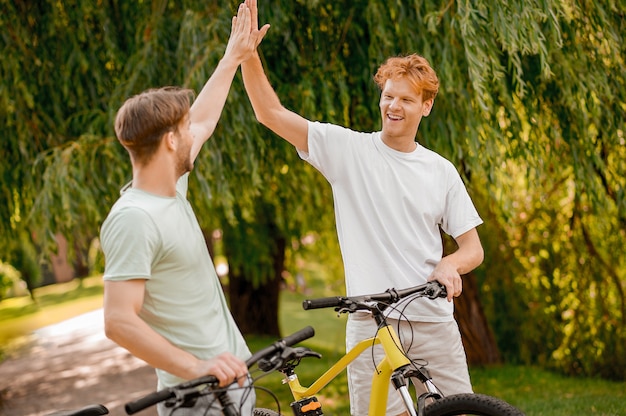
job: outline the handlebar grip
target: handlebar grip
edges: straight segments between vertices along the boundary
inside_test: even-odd
[[[135,401],[131,402],[125,404],[125,409],[127,414],[131,415],[156,404],[163,401],[175,396],[174,392],[170,389],[167,389],[159,391],[150,394]]]
[[[344,298],[342,297],[328,297],[326,298],[321,298],[304,300],[302,304],[303,309],[306,310],[324,308],[337,307],[341,305]]]
[[[284,349],[285,346],[290,346],[314,336],[314,330],[310,325],[293,334],[289,335],[282,339],[273,343],[273,344],[254,353],[246,362],[246,363],[249,368],[263,358],[277,351]]]
[[[305,340],[313,337],[315,333],[314,329],[310,325],[292,334],[287,336],[283,340],[287,346],[291,346]]]

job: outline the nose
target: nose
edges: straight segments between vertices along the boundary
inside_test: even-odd
[[[393,98],[395,99],[392,99],[389,105],[390,109],[391,108],[399,107],[400,103],[398,98]]]

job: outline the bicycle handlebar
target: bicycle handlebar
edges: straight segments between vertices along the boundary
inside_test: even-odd
[[[307,326],[299,331],[273,343],[273,344],[258,351],[251,356],[246,362],[249,368],[261,359],[270,355],[278,351],[282,351],[285,347],[290,346],[313,337],[315,333],[314,329],[310,326]]]
[[[163,401],[167,400],[175,396],[175,391],[172,389],[165,389],[158,391],[154,392],[137,400],[125,404],[125,409],[127,414],[131,415],[156,404]],[[217,381],[216,377],[214,381]]]
[[[327,308],[334,307],[338,308],[347,307],[354,305],[362,304],[366,302],[382,302],[388,304],[394,303],[408,296],[415,294],[419,294],[434,299],[438,297],[446,297],[447,293],[445,287],[436,281],[432,281],[425,284],[404,289],[399,290],[391,288],[382,293],[367,295],[348,297],[343,297],[339,296],[304,300],[302,305],[304,310]]]
[[[160,402],[176,397],[187,390],[187,395],[198,392],[204,388],[204,385],[216,385],[220,382],[214,375],[208,375],[185,382],[175,386],[151,393],[134,401],[125,404],[126,414],[131,415]],[[311,325],[304,328],[275,342],[269,346],[262,349],[253,354],[246,362],[248,369],[261,359],[283,350],[287,347],[308,339],[314,336],[315,332]],[[197,389],[193,389],[198,386],[202,386]]]

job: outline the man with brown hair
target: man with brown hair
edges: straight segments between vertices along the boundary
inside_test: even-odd
[[[344,264],[347,296],[354,296],[383,292],[389,288],[403,289],[436,280],[446,286],[449,299],[416,299],[394,307],[389,314],[389,323],[397,329],[410,359],[426,361],[434,381],[446,395],[472,391],[466,359],[457,324],[453,317],[453,299],[462,293],[462,276],[477,267],[483,261],[483,250],[476,228],[482,222],[455,167],[447,160],[416,142],[416,136],[422,118],[430,115],[439,86],[438,78],[426,59],[415,54],[390,58],[378,70],[374,78],[381,91],[379,105],[383,130],[375,132],[361,132],[331,124],[310,121],[284,107],[269,82],[257,53],[242,64],[244,84],[258,121],[295,146],[300,156],[320,171],[329,182],[333,191],[338,237]],[[352,415],[367,415],[374,364],[381,361],[381,348],[376,346],[374,356],[366,352],[348,368],[349,387]],[[346,346],[348,350],[360,340],[373,336],[377,330],[376,322],[365,311],[349,315],[346,331]],[[457,251],[444,257],[440,229],[453,237],[459,246]],[[387,414],[398,415],[405,411],[399,396],[390,389]],[[258,30],[257,15],[252,15],[253,33]],[[256,0],[246,0],[246,4],[256,5]],[[267,24],[260,31],[267,31]]]
[[[221,114],[234,76],[241,62],[249,57],[265,33],[251,32],[251,9],[242,3],[232,23],[231,33],[223,58],[191,106],[191,90],[169,87],[149,90],[128,99],[118,111],[115,122],[115,131],[120,142],[129,152],[133,172],[132,182],[122,190],[122,195],[112,208],[101,229],[101,243],[105,255],[104,292],[105,331],[108,337],[156,369],[160,389],[208,374],[216,376],[224,387],[238,380],[240,386],[248,384],[245,360],[250,352],[230,313],[197,219],[187,198],[189,172],[204,142],[212,135]],[[178,409],[176,415],[207,415],[220,414],[213,396],[203,396],[193,408]],[[231,395],[234,403],[240,404],[245,414],[251,414],[255,396],[253,390],[232,388]],[[159,404],[159,414],[168,414],[172,411]]]

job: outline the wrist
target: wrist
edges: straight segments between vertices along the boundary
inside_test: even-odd
[[[187,380],[193,379],[201,376],[204,374],[199,374],[200,360],[196,357],[188,353],[184,353],[188,355],[184,359],[179,376]]]

